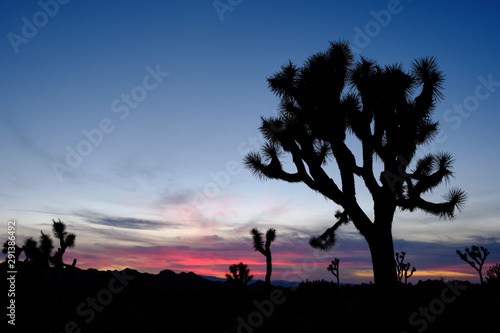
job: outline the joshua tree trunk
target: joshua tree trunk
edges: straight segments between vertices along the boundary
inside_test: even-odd
[[[393,286],[397,284],[397,276],[394,258],[394,250],[391,230],[375,230],[372,235],[366,237],[367,239],[372,259],[374,278],[376,285],[384,287]]]
[[[266,288],[269,288],[271,284],[270,281],[271,276],[272,272],[272,257],[270,253],[267,255],[266,256],[266,271],[265,282]]]

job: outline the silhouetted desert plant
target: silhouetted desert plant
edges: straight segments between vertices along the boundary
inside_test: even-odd
[[[22,248],[16,245],[16,260],[22,251],[25,254],[27,263],[48,269],[53,266],[56,270],[65,267],[69,267],[74,268],[76,264],[76,259],[73,260],[72,265],[63,264],[63,256],[67,248],[75,247],[76,234],[66,232],[66,225],[59,219],[58,221],[52,220],[53,222],[52,230],[54,235],[59,241],[59,248],[52,254],[54,247],[52,237],[42,231],[38,241],[38,243],[33,237],[29,236],[24,239]],[[7,242],[4,244],[2,252],[7,253]]]
[[[29,236],[24,239],[23,247],[26,258],[26,261],[29,262],[33,263],[38,261],[40,256],[40,251],[38,247],[37,242],[33,237]]]
[[[20,254],[24,251],[24,249],[16,244],[15,243],[13,247],[14,249],[14,253],[15,261],[17,262],[19,259]],[[7,254],[8,252],[9,244],[9,240],[8,240],[4,242],[2,250],[2,253]],[[7,256],[6,259],[8,258]]]
[[[335,258],[327,268],[327,270],[331,272],[336,278],[337,282],[337,286],[340,286],[339,279],[339,261],[341,261],[337,258]]]
[[[396,268],[397,269],[398,281],[401,282],[404,276],[404,283],[407,284],[407,280],[411,277],[416,270],[414,266],[411,270],[409,274],[407,273],[410,269],[411,265],[408,261],[408,263],[404,263],[404,259],[406,254],[407,253],[403,251],[400,255],[397,251],[395,254]]]
[[[47,268],[50,267],[51,257],[51,253],[54,247],[53,245],[53,241],[50,235],[44,234],[41,230],[41,234],[39,242],[40,243],[39,248],[39,256],[40,260],[39,262],[42,266]]]
[[[489,268],[486,273],[486,281],[489,283],[500,284],[500,264],[497,263]]]
[[[265,280],[266,288],[270,288],[271,284],[270,282],[272,271],[272,256],[270,248],[271,244],[276,238],[276,230],[272,228],[268,229],[265,236],[266,240],[264,245],[263,234],[259,232],[257,228],[253,228],[250,233],[253,239],[253,245],[254,249],[262,254],[266,257],[266,271]]]
[[[71,248],[75,246],[76,235],[72,233],[68,233],[66,230],[66,225],[59,219],[58,221],[52,220],[53,224],[52,228],[54,236],[59,240],[60,247],[56,250],[55,254],[51,257],[51,261],[56,268],[61,268],[69,265],[63,264],[63,256],[67,248]],[[76,259],[74,259],[72,266],[74,267],[76,264]]]
[[[482,272],[482,268],[484,264],[486,257],[491,253],[487,249],[482,246],[478,247],[472,244],[471,250],[466,246],[465,253],[457,249],[456,252],[462,260],[466,262],[478,272],[480,280],[481,285],[484,284]]]
[[[267,79],[271,91],[281,99],[278,117],[261,118],[260,130],[266,141],[259,152],[251,152],[245,158],[245,164],[258,177],[264,179],[277,179],[292,183],[304,183],[310,188],[339,205],[368,243],[372,258],[374,278],[377,285],[389,286],[397,283],[392,232],[392,225],[396,209],[411,211],[418,209],[435,216],[453,219],[457,211],[461,211],[466,199],[465,191],[453,188],[444,197],[444,201],[440,203],[429,202],[422,197],[452,178],[453,156],[446,153],[430,154],[414,161],[418,147],[430,143],[438,132],[438,122],[431,118],[437,102],[442,98],[444,75],[439,69],[435,57],[414,60],[411,71],[404,71],[401,65],[379,66],[376,62],[363,57],[355,65],[351,49],[347,42],[341,41],[331,44],[327,51],[313,54],[301,68],[290,62],[282,67],[280,71]],[[373,198],[374,219],[363,210],[356,197],[355,181],[359,176]],[[348,147],[346,137],[351,132],[361,143],[361,151],[357,155]],[[339,172],[340,185],[326,171],[333,169],[325,166],[331,161],[335,162]],[[285,170],[281,157],[289,157],[295,170]],[[381,162],[381,173],[377,175],[374,160]],[[408,169],[410,165],[416,165],[412,171]]]
[[[250,274],[250,270],[247,266],[247,265],[241,262],[238,264],[234,264],[230,266],[229,267],[230,274],[226,274],[226,278],[229,280],[235,281],[237,285],[241,288],[245,287],[253,278],[253,275]]]

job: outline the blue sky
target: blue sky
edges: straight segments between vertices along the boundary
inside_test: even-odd
[[[301,65],[312,53],[327,49],[330,41],[344,39],[350,42],[356,54],[375,59],[382,65],[399,62],[408,69],[412,59],[435,55],[446,76],[444,98],[433,115],[441,124],[441,136],[433,146],[424,147],[422,151],[448,151],[454,155],[456,177],[452,185],[464,188],[470,198],[463,213],[454,222],[444,221],[420,213],[396,215],[394,227],[396,250],[408,252],[407,258],[422,271],[420,277],[457,276],[474,280],[474,272],[455,255],[455,249],[476,244],[490,248],[489,265],[500,261],[499,187],[498,164],[500,85],[500,43],[499,2],[481,1],[470,3],[418,1],[353,1],[338,5],[328,1],[105,1],[42,1],[29,3],[10,1],[0,3],[1,56],[0,149],[3,158],[0,167],[0,220],[17,219],[19,239],[50,229],[51,220],[61,218],[77,235],[77,246],[66,254],[78,258],[80,267],[118,268],[128,266],[144,271],[157,272],[162,269],[186,270],[223,275],[228,265],[244,259],[258,275],[263,273],[263,258],[251,248],[249,229],[275,227],[279,233],[274,248],[278,274],[305,271],[308,278],[328,278],[327,262],[337,256],[345,266],[345,277],[354,282],[369,281],[370,260],[366,244],[352,227],[343,228],[338,246],[332,253],[315,255],[306,242],[330,225],[337,206],[302,185],[257,180],[241,164],[246,153],[261,143],[258,131],[260,116],[276,114],[277,100],[268,89],[266,79],[289,60]],[[368,212],[372,207],[361,191],[361,202]],[[437,200],[445,191],[444,187],[434,193]]]

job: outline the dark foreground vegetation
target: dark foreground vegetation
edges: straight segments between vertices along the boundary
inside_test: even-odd
[[[17,332],[179,332],[352,332],[500,332],[500,286],[492,282],[481,286],[462,281],[420,281],[414,285],[400,285],[391,292],[377,290],[375,285],[339,286],[335,283],[324,281],[304,282],[293,288],[276,287],[268,289],[263,281],[257,282],[242,289],[232,281],[224,282],[209,281],[193,273],[176,273],[166,270],[156,275],[143,273],[128,269],[120,272],[74,269],[70,275],[70,267],[53,274],[43,268],[32,266],[25,262],[19,262],[16,277],[16,308],[15,327]],[[1,268],[4,291],[9,289],[6,263],[1,263]]]

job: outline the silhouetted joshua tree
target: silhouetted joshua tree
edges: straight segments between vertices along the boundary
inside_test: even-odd
[[[332,43],[327,52],[320,52],[310,57],[301,68],[290,62],[267,80],[271,91],[281,99],[279,116],[262,119],[260,130],[266,141],[262,148],[262,153],[252,152],[245,157],[245,164],[258,178],[283,180],[292,183],[302,183],[342,207],[345,214],[367,241],[371,254],[375,281],[377,285],[396,285],[397,279],[392,232],[392,225],[396,209],[411,211],[419,209],[439,217],[452,219],[463,206],[466,198],[465,192],[460,189],[452,189],[440,204],[424,200],[423,195],[433,191],[440,184],[452,178],[452,155],[446,153],[430,154],[415,160],[417,149],[433,140],[438,132],[438,122],[432,120],[432,114],[438,101],[443,97],[442,91],[444,76],[433,57],[415,60],[410,71],[404,71],[401,65],[378,66],[374,61],[363,58],[355,64],[349,45],[343,41]],[[355,182],[361,178],[373,199],[373,219],[362,209],[357,199]],[[350,150],[346,138],[349,133],[360,142],[361,150],[357,155]],[[335,161],[339,174],[340,183],[326,172],[333,169],[326,164]],[[293,169],[284,168],[281,158],[286,154],[290,155]],[[378,177],[374,170],[382,170]],[[374,161],[381,165],[375,167]]]
[[[51,253],[54,247],[52,238],[48,235],[44,234],[41,230],[41,234],[39,242],[40,243],[39,248],[39,262],[43,267],[48,268],[50,267],[51,257]]]
[[[32,236],[24,238],[24,243],[21,249],[25,252],[27,262],[36,263],[36,264],[49,269],[51,264],[57,269],[70,266],[63,263],[63,256],[67,248],[75,247],[76,234],[68,233],[66,230],[66,225],[60,220],[57,221],[53,220],[52,230],[54,235],[59,241],[60,246],[52,256],[53,245],[53,241],[50,235],[46,234],[41,231],[41,235],[38,243]],[[76,266],[76,259],[74,259],[71,267]]]
[[[408,272],[411,266],[410,262],[406,263],[403,262],[406,254],[406,252],[401,252],[401,256],[400,254],[396,252],[395,255],[396,267],[397,271],[398,281],[401,282],[403,277],[405,278],[404,283],[407,284],[407,280],[411,277],[416,270],[414,266],[411,270],[409,275]]]
[[[76,235],[72,233],[68,233],[66,230],[66,226],[60,219],[57,221],[53,220],[53,224],[52,228],[54,235],[59,241],[60,246],[52,257],[51,261],[57,269],[68,266],[63,263],[63,256],[67,248],[71,248],[75,246]],[[73,261],[72,267],[76,266],[76,258]]]
[[[241,288],[245,287],[253,278],[253,275],[250,275],[250,270],[247,266],[247,265],[241,262],[238,264],[234,264],[229,267],[230,274],[226,274],[226,279],[235,281],[237,285]]]
[[[33,237],[29,236],[24,239],[23,247],[25,254],[27,263],[28,262],[35,262],[39,260],[40,254],[40,249],[38,248],[36,240]]]
[[[462,260],[466,262],[478,272],[480,280],[481,285],[484,283],[482,273],[482,269],[484,262],[486,258],[490,253],[487,249],[482,246],[478,247],[474,245],[469,250],[466,246],[465,253],[457,249],[456,252]],[[470,259],[467,258],[470,257]]]
[[[486,273],[486,281],[489,283],[500,283],[500,264],[496,263],[498,264],[496,264],[488,269]]]
[[[270,247],[272,242],[276,239],[276,230],[272,228],[268,229],[265,236],[266,240],[264,245],[263,234],[259,232],[257,228],[253,228],[250,233],[253,239],[253,246],[256,252],[257,250],[266,257],[266,269],[265,282],[266,288],[270,288],[271,284],[270,282],[272,271],[272,259]]]
[[[16,262],[18,262],[20,254],[24,251],[24,249],[16,244],[13,245],[15,246],[11,246],[14,248],[14,257]],[[8,240],[4,242],[2,250],[2,253],[7,254],[8,254],[9,250],[9,240]],[[8,258],[9,257],[6,257],[6,261]]]
[[[327,268],[327,270],[331,272],[336,278],[337,282],[337,286],[340,286],[339,279],[339,259],[337,258],[335,258]]]

